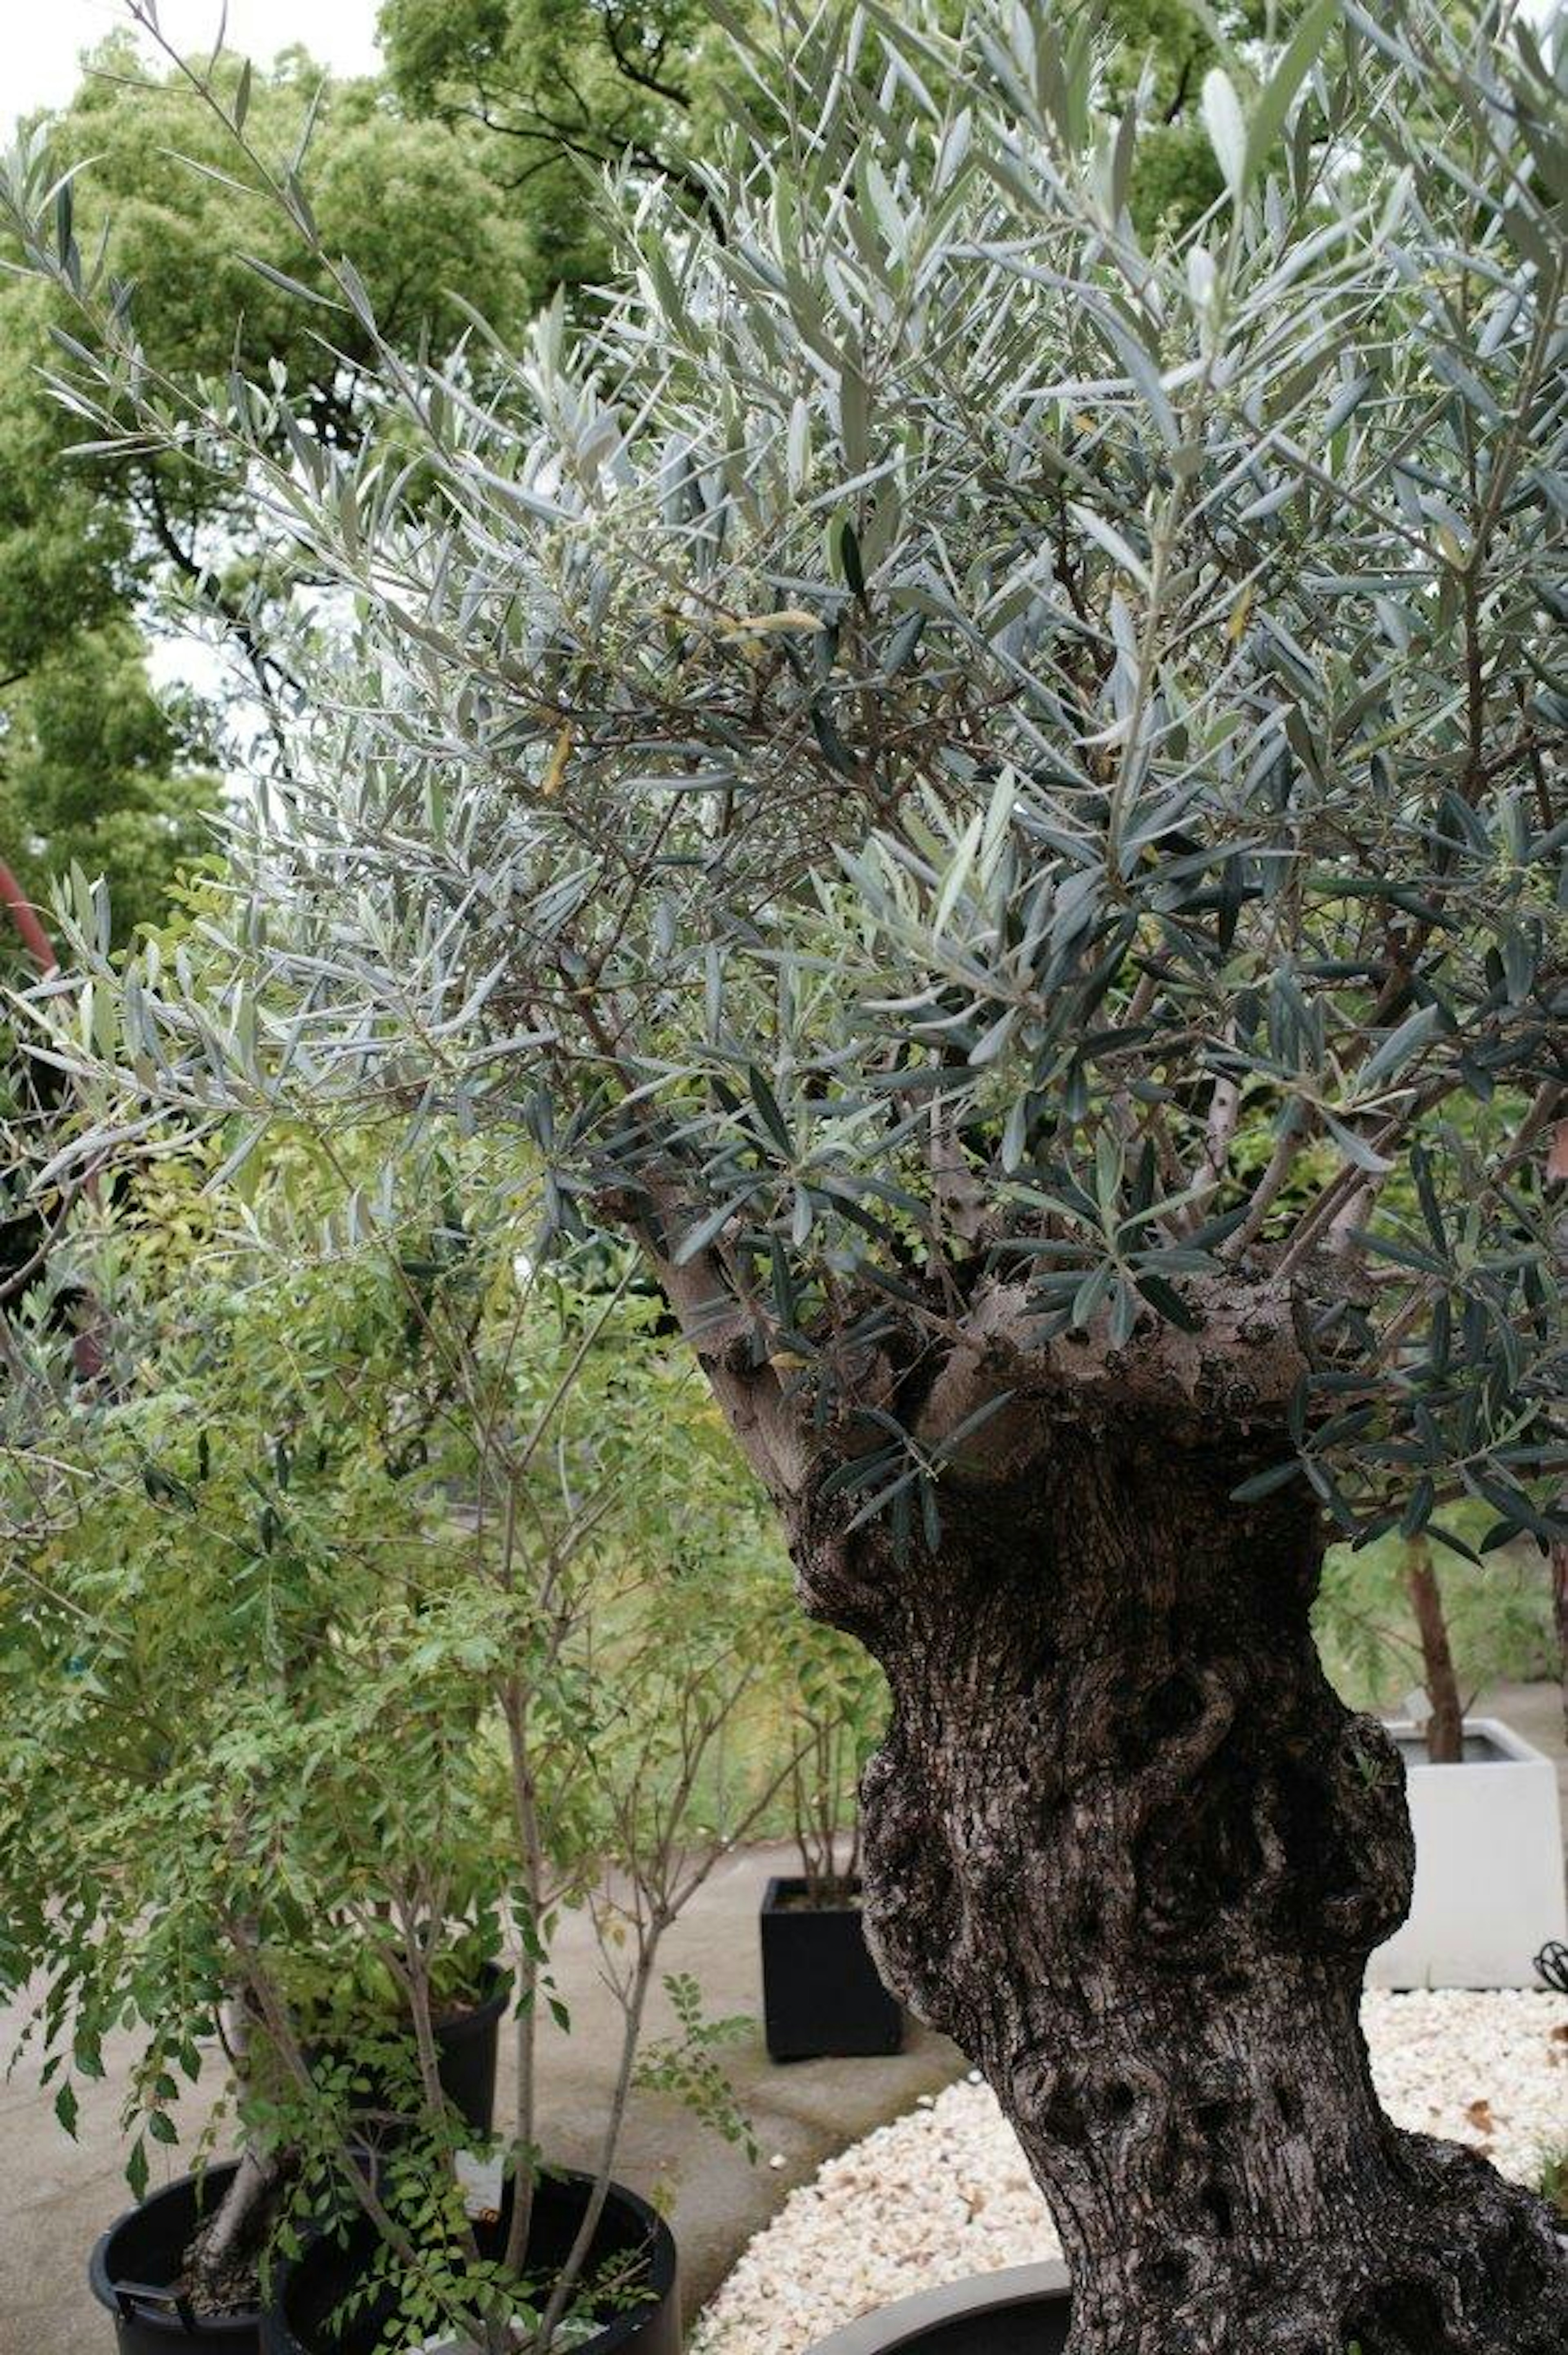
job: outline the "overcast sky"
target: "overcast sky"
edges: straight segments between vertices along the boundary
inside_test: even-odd
[[[58,105],[69,98],[77,81],[79,56],[128,19],[122,0],[0,0],[0,130],[8,133],[18,116],[40,105]],[[293,42],[303,42],[318,60],[341,71],[365,70],[376,64],[374,36],[378,0],[228,0],[228,45],[265,62]],[[211,45],[222,16],[221,0],[161,0],[158,16],[165,36],[185,50]]]

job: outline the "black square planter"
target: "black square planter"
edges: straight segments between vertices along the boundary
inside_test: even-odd
[[[860,1907],[810,1908],[800,1902],[807,1885],[800,1878],[779,1877],[769,1880],[759,1913],[766,2039],[768,2052],[774,2061],[892,2054],[901,2049],[904,2018],[899,2005],[881,1982],[866,1944]]]

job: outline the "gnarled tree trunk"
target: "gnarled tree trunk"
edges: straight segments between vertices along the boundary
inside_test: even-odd
[[[940,1544],[899,1558],[875,1523],[846,1536],[839,1500],[804,1502],[795,1518],[796,1555],[808,1607],[863,1636],[887,1669],[895,1713],[863,1790],[869,1921],[889,1978],[924,2019],[951,2033],[992,2083],[1054,2210],[1075,2278],[1074,2355],[1558,2355],[1568,2343],[1568,2271],[1543,2204],[1460,2148],[1394,2130],[1377,2105],[1357,2017],[1364,1961],[1406,1913],[1414,1862],[1400,1760],[1377,1721],[1348,1713],[1324,1678],[1308,1627],[1324,1540],[1304,1484],[1237,1506],[1231,1491],[1285,1445],[1238,1425],[1213,1389],[1195,1415],[1161,1417],[1155,1393],[1119,1410],[1114,1383],[1098,1380],[1075,1401],[1070,1383],[1006,1408],[999,1444],[979,1475],[944,1476]]]
[[[1324,1678],[1308,1627],[1326,1534],[1312,1491],[1298,1477],[1238,1503],[1235,1489],[1290,1457],[1293,1406],[1330,1362],[1346,1279],[1341,1263],[1285,1275],[1235,1265],[1189,1285],[1182,1326],[1148,1316],[1121,1347],[1103,1328],[1044,1340],[1028,1285],[982,1275],[959,1309],[943,1295],[926,1323],[881,1312],[836,1359],[820,1414],[805,1387],[784,1380],[708,1258],[655,1256],[662,1282],[738,1438],[786,1518],[805,1607],[863,1640],[888,1674],[893,1720],[862,1785],[866,1919],[890,1983],[983,2069],[1053,2208],[1074,2276],[1073,2355],[1554,2355],[1568,2346],[1568,2260],[1545,2202],[1460,2147],[1393,2129],[1378,2106],[1358,2017],[1364,1963],[1407,1912],[1414,1859],[1399,1754],[1376,1721],[1348,1712]],[[891,1421],[941,1468],[939,1535],[898,1550],[885,1518],[856,1518],[855,1460],[875,1465]]]

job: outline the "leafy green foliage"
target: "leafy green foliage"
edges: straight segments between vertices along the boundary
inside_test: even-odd
[[[741,2147],[749,2160],[757,2159],[760,2149],[749,2122],[736,2104],[734,2091],[717,2056],[722,2048],[751,2035],[754,2024],[747,2015],[709,2019],[705,2015],[700,1986],[689,1973],[667,1974],[662,1985],[677,2022],[674,2033],[646,2042],[638,2059],[637,2083],[645,2087],[671,2094],[727,2141]]]
[[[185,766],[199,732],[152,693],[126,614],[137,586],[132,517],[61,454],[79,431],[47,391],[41,373],[52,357],[47,323],[57,307],[46,290],[26,279],[0,278],[0,851],[37,905],[48,912],[51,879],[78,859],[90,876],[104,873],[111,882],[119,938],[161,908],[164,887],[180,864],[208,847],[201,815],[214,798],[211,784]],[[5,928],[0,956],[8,974],[21,963],[20,944]]]
[[[1394,1531],[1360,1550],[1343,1546],[1329,1550],[1313,1626],[1331,1679],[1354,1707],[1395,1709],[1424,1681],[1421,1650],[1406,1593],[1405,1541]],[[1445,1613],[1463,1695],[1467,1701],[1495,1682],[1534,1679],[1557,1674],[1548,1573],[1533,1545],[1528,1541],[1481,1562],[1446,1552],[1442,1556]],[[1429,1534],[1446,1527],[1471,1549],[1491,1522],[1490,1508],[1474,1503],[1446,1509]]]
[[[183,1158],[87,1220],[58,1255],[91,1280],[104,1372],[97,1397],[76,1394],[37,1332],[0,1430],[0,1489],[13,1539],[0,1591],[0,1984],[37,1980],[39,2058],[65,2128],[111,2024],[140,2033],[126,2103],[132,2179],[145,2181],[146,2143],[175,2140],[174,2104],[221,2018],[244,2063],[228,2096],[254,2144],[292,2153],[292,2218],[340,2203],[353,2155],[399,2120],[404,2135],[377,2174],[383,2245],[360,2294],[393,2281],[411,2321],[471,2310],[492,2275],[471,2265],[452,2155],[473,2136],[433,2092],[419,2038],[482,1991],[493,1964],[515,1976],[518,2012],[564,2017],[549,1961],[562,1909],[588,1905],[612,1976],[628,1966],[628,2072],[662,1932],[783,1769],[750,1760],[715,1774],[708,1755],[739,1705],[767,1680],[783,1561],[766,1518],[687,1359],[656,1340],[659,1305],[597,1262],[538,1271],[523,1250],[536,1211],[513,1167],[498,1190],[477,1147],[447,1136],[414,1168],[387,1169],[369,1138],[280,1134],[251,1167],[249,1217],[232,1229],[202,1185],[217,1159]],[[718,2056],[735,2024],[705,2021],[693,1984],[673,1987],[679,2031],[647,2065],[719,2130],[744,2139]],[[539,2164],[527,2119],[503,2139],[513,2169]]]
[[[120,606],[130,553],[124,520],[96,497],[90,480],[79,469],[63,475],[59,463],[62,446],[76,437],[69,417],[44,398],[37,373],[50,357],[47,325],[56,308],[50,291],[35,281],[0,277],[0,687],[25,674],[61,638],[107,620]]]
[[[1464,1495],[1493,1508],[1492,1539],[1546,1529],[1553,1454],[1544,1414],[1562,1361],[1539,1146],[1560,1084],[1562,826],[1544,782],[1564,724],[1551,650],[1563,427],[1548,357],[1560,332],[1554,87],[1537,51],[1410,1],[1387,30],[1323,7],[1273,57],[1208,71],[1202,111],[1228,196],[1181,246],[1144,248],[1126,211],[1138,127],[1112,116],[1088,37],[998,11],[961,47],[921,23],[808,34],[785,11],[776,54],[736,53],[789,135],[740,133],[714,182],[723,239],[654,192],[635,200],[636,290],[572,353],[557,310],[487,406],[435,367],[413,375],[384,346],[387,397],[441,485],[448,523],[436,539],[376,456],[297,440],[286,472],[269,456],[293,414],[276,387],[145,388],[121,426],[129,328],[103,319],[109,358],[78,374],[107,438],[209,435],[274,498],[319,570],[364,601],[359,643],[320,677],[281,833],[265,815],[234,870],[243,916],[201,980],[204,1048],[169,975],[149,968],[122,995],[120,1044],[164,1113],[359,1094],[372,1039],[379,1083],[521,1113],[550,1162],[556,1231],[581,1228],[585,1194],[629,1203],[633,1225],[831,1419],[856,1425],[842,1473],[904,1536],[933,1533],[953,1431],[925,1439],[845,1379],[860,1350],[917,1348],[975,1289],[1018,1284],[1038,1338],[1198,1326],[1208,1285],[1292,1287],[1310,1341],[1287,1426],[1303,1470],[1346,1535],[1373,1536]],[[70,280],[76,250],[17,194],[31,252]],[[370,300],[338,269],[335,298],[374,341]],[[1284,1451],[1245,1490],[1298,1476]]]

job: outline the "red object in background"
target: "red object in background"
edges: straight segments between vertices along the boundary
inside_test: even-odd
[[[58,960],[49,937],[39,919],[34,905],[26,897],[12,868],[0,858],[0,899],[5,905],[26,949],[42,974],[47,975],[58,967]]]
[[[4,859],[0,858],[0,896],[27,952],[44,976],[58,969],[58,957],[33,904],[26,897],[16,875]],[[103,1353],[96,1332],[88,1324],[73,1337],[72,1358],[79,1379],[91,1381],[103,1370]],[[96,1179],[90,1179],[90,1188],[96,1191]]]

